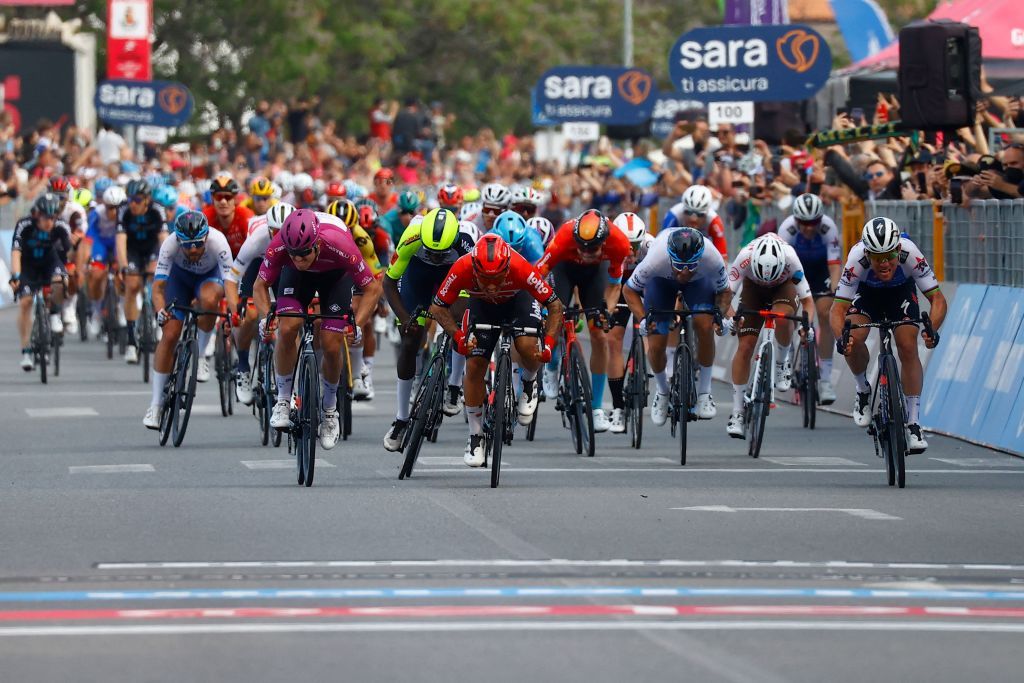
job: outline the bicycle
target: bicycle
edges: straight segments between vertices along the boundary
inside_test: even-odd
[[[86,289],[82,287],[76,300],[75,313],[79,328],[79,338],[82,343],[88,341],[88,332],[87,325],[90,313],[90,304]]]
[[[923,313],[919,318],[894,321],[885,320],[874,322],[853,324],[850,320],[846,320],[843,330],[842,343],[843,347],[847,346],[852,329],[879,329],[881,345],[878,357],[878,372],[872,392],[872,418],[868,430],[872,437],[876,456],[885,459],[888,486],[906,487],[906,458],[908,454],[907,421],[905,398],[898,366],[892,350],[893,329],[902,325],[921,323],[928,335],[938,339],[927,313]]]
[[[35,365],[39,368],[41,383],[47,384],[48,363],[51,357],[51,351],[54,361],[54,376],[59,375],[60,349],[62,341],[62,334],[54,333],[50,325],[48,301],[50,286],[38,288],[33,295],[33,321],[30,339],[30,347]]]
[[[625,422],[631,437],[631,447],[637,449],[641,448],[643,434],[643,420],[644,410],[648,404],[649,378],[646,352],[639,321],[632,320],[633,335],[626,363],[626,372],[623,390]]]
[[[235,387],[237,380],[235,370],[235,357],[230,316],[222,309],[222,318],[217,324],[214,331],[215,336],[214,363],[219,392],[220,405],[222,416],[227,417],[233,414],[233,407],[235,399]],[[223,300],[220,308],[225,309]]]
[[[277,398],[274,365],[274,344],[273,340],[264,341],[261,336],[257,334],[257,342],[256,363],[254,369],[252,385],[254,397],[252,409],[260,427],[261,444],[265,446],[272,442],[275,447],[279,447],[282,439],[281,431],[270,428],[270,416]]]
[[[816,425],[816,412],[818,401],[818,385],[819,375],[817,346],[813,336],[807,335],[799,341],[795,349],[796,361],[794,365],[793,386],[796,398],[802,410],[803,427],[813,430]]]
[[[496,331],[500,334],[495,355],[492,388],[489,392],[483,416],[484,432],[485,466],[490,466],[491,472],[490,488],[497,488],[500,480],[500,469],[503,446],[511,445],[517,420],[517,405],[514,387],[514,378],[512,368],[511,349],[515,335],[531,335],[539,337],[542,330],[534,327],[521,327],[509,323],[491,324],[477,323],[469,326],[471,332]]]
[[[809,323],[806,313],[798,317],[770,310],[751,310],[745,309],[737,312],[734,321],[738,328],[741,318],[747,315],[760,315],[764,320],[764,328],[761,341],[755,351],[754,360],[755,366],[748,384],[748,390],[744,397],[744,419],[745,437],[748,441],[748,455],[754,458],[759,458],[768,413],[774,405],[775,377],[774,348],[775,328],[778,320],[789,320],[800,323],[805,335],[809,336]]]
[[[678,431],[680,439],[680,464],[685,466],[687,458],[688,423],[699,419],[695,411],[697,400],[697,374],[698,370],[694,350],[692,325],[685,324],[695,315],[711,315],[717,324],[721,325],[721,312],[717,309],[712,310],[652,309],[648,314],[653,317],[671,317],[670,327],[679,331],[670,386],[668,409],[671,435],[674,439]]]
[[[447,333],[443,333],[436,344],[423,373],[423,378],[415,395],[410,416],[410,425],[406,432],[401,450],[406,456],[399,476],[400,480],[411,476],[424,439],[436,441],[436,435],[443,420],[442,407],[447,386],[449,363],[448,358],[451,351],[451,339]]]
[[[352,432],[352,407],[354,399],[354,379],[351,368],[351,357],[348,344],[348,337],[344,334],[342,338],[341,363],[341,373],[338,387],[336,407],[338,412],[342,439],[347,441]]]
[[[136,323],[136,327],[138,335],[138,349],[143,372],[143,383],[149,383],[151,371],[151,357],[155,352],[157,344],[157,334],[152,299],[152,276],[146,272],[143,276],[142,304],[139,317]]]
[[[116,290],[116,284],[117,280],[113,268],[107,267],[107,281],[104,293],[102,310],[103,314],[103,332],[106,336],[107,360],[113,359],[114,346],[117,344],[122,355],[125,351],[127,330],[120,326],[118,316],[118,296]]]
[[[595,437],[593,423],[591,380],[576,333],[577,321],[581,316],[604,315],[604,310],[600,308],[582,308],[573,306],[564,310],[564,333],[559,342],[562,348],[556,409],[561,413],[563,427],[569,428],[576,453],[593,457],[595,452]]]

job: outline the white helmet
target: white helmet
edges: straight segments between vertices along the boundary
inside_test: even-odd
[[[530,201],[535,205],[539,207],[540,205],[544,204],[544,193],[532,187],[529,188]]]
[[[614,219],[613,224],[621,230],[627,237],[631,244],[635,244],[639,243],[647,232],[647,227],[643,220],[636,214],[631,212],[624,212]]]
[[[511,198],[511,194],[508,188],[501,184],[497,183],[489,183],[482,188],[481,197],[481,203],[506,208],[510,205]]]
[[[706,214],[711,208],[713,197],[710,189],[702,185],[692,185],[684,191],[681,199],[684,211],[687,211],[699,214]]]
[[[810,193],[806,193],[798,196],[793,203],[792,214],[796,220],[808,222],[819,220],[823,216],[824,208],[821,199],[816,195]]]
[[[524,185],[517,184],[510,187],[510,203],[514,205],[519,204],[528,204],[533,203],[530,194],[530,188]]]
[[[543,246],[546,248],[554,236],[555,229],[551,221],[544,217],[540,216],[536,216],[527,220],[527,224],[538,232],[541,237]]]
[[[119,186],[114,185],[106,189],[102,196],[102,202],[109,207],[115,207],[120,205],[127,201],[127,197],[124,189]]]
[[[289,203],[279,202],[271,207],[267,214],[267,223],[270,230],[275,231],[279,230],[287,218],[296,208]]]
[[[478,201],[474,201],[472,202],[465,202],[460,209],[460,220],[474,221],[481,213],[482,209],[482,203]]]
[[[470,237],[475,244],[479,238],[479,229],[474,222],[467,220],[463,220],[459,222],[460,232]]]
[[[311,175],[305,172],[296,174],[293,178],[293,188],[295,192],[300,193],[308,189],[312,189],[314,185],[314,181]]]
[[[786,254],[784,248],[784,242],[773,235],[764,235],[756,240],[753,246],[750,267],[755,280],[763,284],[774,284],[783,276],[787,263]]]
[[[290,172],[286,170],[282,170],[276,175],[275,179],[285,193],[290,192],[294,189],[294,175]]]
[[[866,251],[881,254],[892,252],[900,245],[901,231],[894,221],[885,217],[876,217],[871,219],[864,225],[862,233],[862,242]]]

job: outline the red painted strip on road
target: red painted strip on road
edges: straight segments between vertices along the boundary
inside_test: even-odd
[[[0,622],[79,621],[211,619],[317,618],[374,618],[515,617],[644,616],[686,617],[691,616],[754,616],[775,617],[798,616],[833,617],[957,617],[1024,619],[1024,608],[990,608],[942,606],[762,605],[587,605],[571,604],[517,606],[501,605],[343,607],[289,608],[285,607],[122,609],[0,611]]]

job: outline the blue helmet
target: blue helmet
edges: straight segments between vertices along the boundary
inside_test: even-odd
[[[102,197],[105,191],[115,183],[111,178],[104,176],[101,177],[97,178],[94,184],[94,192],[96,196]]]
[[[680,270],[687,266],[692,266],[699,262],[704,252],[704,235],[694,228],[684,227],[672,231],[667,240],[667,250],[671,264],[676,270]]]
[[[165,184],[155,188],[153,192],[153,199],[156,203],[165,208],[170,209],[174,208],[177,204],[178,198],[178,192],[174,187]]]
[[[157,188],[165,184],[165,177],[161,173],[157,172],[151,172],[146,174],[144,178],[153,189]]]
[[[518,251],[526,244],[529,228],[525,220],[520,214],[510,210],[507,210],[500,214],[495,220],[490,232],[498,235],[515,250]]]
[[[174,222],[174,232],[179,241],[192,241],[206,238],[209,232],[209,226],[206,218],[203,213],[195,211],[188,211],[177,216]]]

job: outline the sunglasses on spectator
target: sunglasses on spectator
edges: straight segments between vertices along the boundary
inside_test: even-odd
[[[296,250],[286,250],[290,257],[295,258],[307,258],[314,250],[314,246],[309,248]]]
[[[374,181],[375,182],[383,183],[386,184],[393,184],[393,179],[387,178],[379,178]]]
[[[878,171],[873,173],[868,172],[863,175],[865,180],[870,180],[874,179],[879,178],[885,175],[885,171]]]
[[[899,248],[890,252],[878,254],[879,253],[868,253],[869,260],[875,263],[884,263],[897,258],[899,254]]]
[[[235,195],[230,193],[218,193],[214,195],[214,201],[232,201],[235,199]]]
[[[143,195],[136,195],[131,198],[129,202],[139,204],[145,203],[148,199],[148,197]]]
[[[179,242],[181,247],[186,250],[198,249],[204,246],[206,241],[204,237],[204,239],[200,239],[184,241]]]

